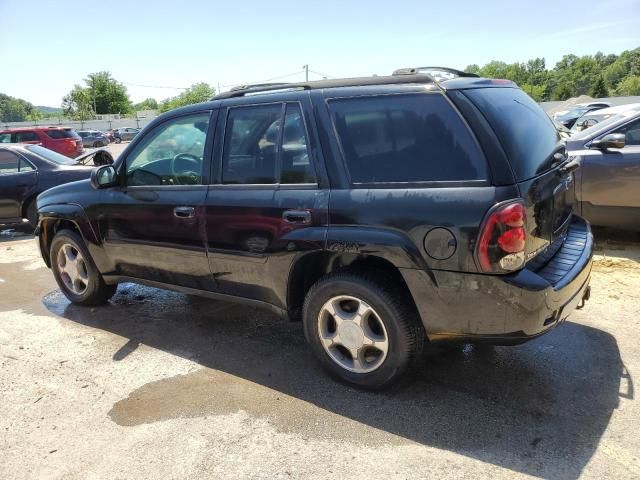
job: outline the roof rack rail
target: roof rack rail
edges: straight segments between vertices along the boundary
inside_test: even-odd
[[[395,70],[392,75],[394,76],[401,75],[412,75],[427,74],[437,81],[445,76],[445,79],[460,77],[479,77],[479,75],[447,67],[429,66],[424,67],[415,67],[403,68]],[[436,74],[440,71],[440,75]],[[442,75],[443,72],[446,75]]]
[[[437,85],[437,81],[429,75],[421,73],[416,75],[377,76],[335,79],[322,80],[296,83],[281,83],[261,85],[249,85],[238,87],[226,92],[221,93],[213,97],[212,100],[218,100],[232,98],[260,92],[265,92],[285,90],[309,90],[340,87],[373,86],[379,85],[406,84],[412,83],[417,84],[430,84]]]
[[[260,88],[269,87],[284,86],[289,84],[285,82],[279,82],[277,83],[265,83],[249,84],[236,86],[230,89],[230,91],[243,91],[247,90]]]

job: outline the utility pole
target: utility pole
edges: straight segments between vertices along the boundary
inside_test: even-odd
[[[305,82],[308,82],[309,80],[309,66],[310,65],[306,64],[302,66],[305,71]]]

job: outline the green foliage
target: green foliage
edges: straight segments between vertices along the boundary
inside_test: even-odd
[[[208,83],[199,83],[193,85],[179,95],[165,100],[160,104],[159,108],[160,112],[164,112],[187,105],[204,102],[208,100],[215,95],[215,91]]]
[[[126,114],[132,112],[132,106],[125,86],[113,79],[110,73],[105,71],[89,74],[84,80],[84,86],[76,84],[73,89],[62,99],[62,107],[65,115],[71,118],[81,120],[90,118],[95,114]]]
[[[616,91],[617,94],[623,96],[640,96],[640,75],[627,75],[618,85]]]
[[[62,107],[64,115],[75,120],[84,120],[89,119],[93,116],[93,112],[91,98],[88,89],[84,88],[77,84],[76,84],[72,90],[62,99]]]
[[[158,103],[155,99],[151,98],[147,98],[141,102],[133,105],[135,111],[148,110],[157,110],[159,107]]]
[[[0,94],[0,121],[5,122],[18,122],[31,120],[35,120],[37,112],[32,104],[24,100],[9,96],[4,94]]]
[[[606,87],[605,82],[602,76],[599,76],[594,83],[592,88],[589,94],[594,98],[603,98],[608,96],[608,91]]]
[[[580,57],[572,54],[564,55],[553,69],[547,70],[544,58],[532,59],[525,63],[515,63],[509,64],[499,61],[493,61],[481,67],[474,64],[467,67],[465,71],[489,78],[504,78],[514,81],[537,101],[562,100],[581,95],[590,95],[597,98],[609,96],[609,94],[630,95],[629,91],[636,91],[634,80],[626,80],[629,76],[640,76],[640,47],[636,49],[622,52],[619,56],[612,54],[606,55],[600,52]],[[618,87],[625,81],[623,88]]]

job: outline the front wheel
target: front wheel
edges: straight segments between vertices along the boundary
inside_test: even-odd
[[[107,285],[95,265],[81,237],[76,233],[70,230],[61,230],[55,236],[51,244],[50,255],[53,274],[58,285],[66,297],[73,303],[81,305],[97,305],[106,303],[115,293],[118,285]]]
[[[304,307],[303,316],[305,335],[316,357],[325,370],[335,378],[361,388],[376,390],[387,388],[402,378],[420,355],[424,342],[424,331],[408,293],[380,277],[375,277],[365,273],[343,272],[326,276],[317,282],[308,293]]]

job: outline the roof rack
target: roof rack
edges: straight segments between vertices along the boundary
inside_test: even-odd
[[[243,91],[252,89],[256,89],[269,87],[285,86],[289,84],[285,82],[280,82],[278,83],[263,83],[253,84],[241,85],[233,87],[230,91]]]
[[[263,92],[287,90],[309,90],[340,87],[371,86],[397,84],[437,84],[437,80],[428,74],[419,73],[421,74],[409,74],[386,76],[377,76],[322,80],[308,82],[247,85],[240,86],[214,96],[211,100],[218,100],[244,96],[248,94]]]
[[[449,79],[459,77],[471,77],[478,78],[479,75],[462,71],[447,67],[427,66],[425,67],[418,67],[402,68],[394,71],[392,75],[394,76],[403,75],[412,75],[425,74],[430,76],[437,81],[441,78]]]

